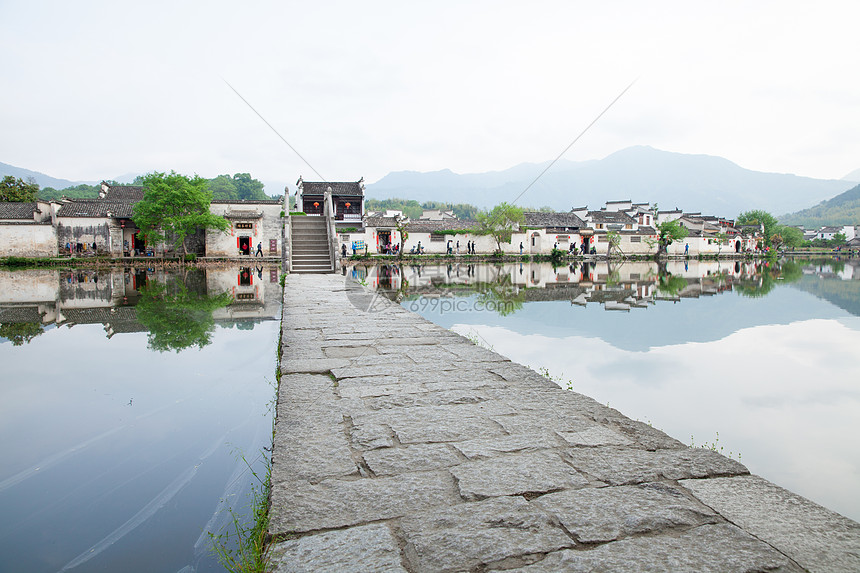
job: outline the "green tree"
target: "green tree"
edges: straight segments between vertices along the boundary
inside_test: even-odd
[[[619,232],[615,231],[609,231],[606,236],[607,242],[607,257],[610,257],[613,251],[620,251],[619,247],[621,242],[621,236]]]
[[[403,258],[403,250],[405,241],[407,240],[409,235],[407,229],[409,221],[408,217],[402,216],[398,216],[395,218],[397,231],[400,239],[399,241],[398,258]],[[402,272],[400,276],[405,276]]]
[[[525,300],[525,291],[518,288],[512,281],[510,275],[498,272],[496,281],[486,283],[482,283],[475,286],[478,293],[478,299],[484,309],[490,310],[494,310],[501,316],[507,316],[516,312],[521,309]]]
[[[26,181],[7,174],[0,183],[0,201],[7,202],[36,202],[39,186],[34,179],[30,178]]]
[[[833,238],[831,241],[832,246],[840,246],[845,244],[847,239],[846,235],[842,231],[833,236]]]
[[[667,250],[669,245],[676,241],[682,240],[688,236],[688,230],[676,220],[666,221],[657,225],[658,237],[658,249],[656,255],[658,257],[667,254]]]
[[[25,322],[23,323],[0,323],[0,338],[5,338],[12,342],[13,346],[20,346],[31,341],[34,338],[44,333],[44,329],[41,323],[33,322]]]
[[[220,175],[207,181],[207,188],[212,194],[213,199],[226,200],[234,200],[238,199],[238,193],[237,188],[232,178],[228,175]]]
[[[790,248],[795,248],[800,246],[804,243],[803,233],[799,228],[788,226],[778,225],[774,232],[774,238],[778,237],[778,243]]]
[[[213,311],[230,303],[232,299],[229,293],[223,293],[217,296],[209,296],[191,290],[180,280],[176,278],[166,285],[149,282],[141,291],[141,297],[136,306],[137,320],[148,329],[148,347],[159,352],[172,351],[178,352],[191,347],[202,348],[210,343],[214,327]]]
[[[67,187],[59,190],[49,187],[42,188],[38,193],[38,197],[43,200],[58,199],[62,197],[75,198],[98,198],[100,189],[100,185],[95,185],[79,184],[79,185]]]
[[[226,231],[229,227],[229,221],[210,212],[211,194],[206,187],[207,181],[195,175],[193,179],[172,170],[170,174],[156,172],[148,174],[144,177],[144,198],[135,205],[133,211],[133,220],[146,240],[152,242],[162,242],[172,238],[174,250],[182,245],[183,254],[187,255],[186,238],[199,229],[215,229]]]
[[[477,218],[478,224],[477,234],[488,235],[493,237],[497,244],[497,252],[502,252],[502,243],[509,243],[513,233],[518,227],[524,223],[524,214],[522,209],[504,202],[494,207],[489,213],[480,213]]]
[[[762,225],[764,229],[763,234],[765,246],[772,246],[771,239],[778,225],[777,219],[769,213],[763,210],[752,210],[741,213],[735,222],[740,225]]]
[[[252,178],[249,173],[237,173],[233,175],[233,182],[236,188],[237,199],[242,200],[266,200],[270,198],[263,191],[264,187],[263,183],[256,179]]]

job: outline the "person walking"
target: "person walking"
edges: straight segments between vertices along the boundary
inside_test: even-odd
[[[258,242],[257,249],[255,255],[256,258],[258,256],[263,257],[262,247],[261,242]]]
[[[520,242],[519,247],[520,255],[524,254],[523,253],[523,244],[524,243]]]

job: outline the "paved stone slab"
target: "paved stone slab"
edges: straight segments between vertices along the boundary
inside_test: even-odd
[[[580,430],[566,431],[561,431],[557,433],[569,444],[575,446],[593,446],[620,445],[624,446],[633,444],[634,442],[619,432],[605,426],[599,425],[593,425]]]
[[[612,485],[634,484],[654,481],[661,479],[676,480],[697,477],[708,477],[747,474],[748,470],[740,463],[725,457],[709,449],[695,448],[650,451],[640,449],[617,447],[596,447],[594,448],[571,448],[567,452],[574,467],[600,480]]]
[[[810,572],[860,572],[860,524],[754,475],[726,478],[686,480],[679,482],[698,498],[737,525],[786,554]]]
[[[374,397],[408,394],[427,392],[428,391],[423,385],[414,383],[384,383],[371,385],[352,382],[353,378],[348,378],[338,384],[338,394],[342,397],[355,397],[359,398]]]
[[[467,500],[478,500],[490,497],[550,492],[568,488],[583,487],[589,484],[588,480],[563,461],[559,454],[551,451],[540,451],[513,455],[500,456],[488,459],[467,462],[450,469],[457,481],[457,485],[461,496]]]
[[[672,528],[695,526],[717,522],[718,518],[712,510],[690,499],[678,488],[662,483],[654,483],[635,486],[624,486],[570,490],[547,494],[535,499],[532,503],[555,515],[579,543],[594,543],[612,541],[633,535],[654,532]]]
[[[499,411],[498,404],[493,405],[485,403],[459,405],[455,407],[441,407],[433,406],[425,407],[403,408],[387,411],[378,411],[354,417],[353,424],[359,428],[366,423],[377,424],[383,423],[392,429],[402,444],[459,441],[477,437],[492,437],[504,434],[500,425],[492,421],[488,415]]]
[[[345,367],[349,365],[348,359],[332,358],[323,359],[307,358],[301,358],[291,359],[288,352],[281,361],[280,368],[281,373],[326,373],[333,370]]]
[[[628,573],[655,572],[675,573],[679,572],[714,573],[745,573],[752,572],[799,573],[803,570],[769,546],[731,525],[719,524],[699,527],[677,536],[650,536],[623,540],[605,544],[590,550],[567,550],[551,553],[538,563],[509,571],[520,573],[555,573],[561,571],[574,573],[599,572]]]
[[[357,426],[353,425],[350,429],[350,437],[352,445],[357,449],[362,450],[369,450],[392,447],[397,444],[393,432],[388,426],[377,423],[363,423]]]
[[[480,391],[464,389],[456,389],[454,390],[430,391],[419,393],[385,396],[369,399],[364,402],[367,409],[374,410],[422,406],[438,406],[468,404],[475,404],[492,399]]]
[[[275,573],[342,573],[348,571],[374,571],[392,573],[407,573],[401,563],[400,549],[395,538],[388,527],[383,524],[373,524],[336,531],[321,533],[279,543],[273,546],[270,551],[270,572]]]
[[[377,476],[392,475],[411,472],[431,470],[450,467],[460,463],[464,460],[449,446],[445,444],[418,444],[405,447],[377,449],[363,453],[363,457],[368,466]]]
[[[269,532],[275,535],[345,527],[399,517],[409,512],[437,507],[453,506],[461,501],[455,490],[453,481],[447,472],[421,472],[390,477],[372,478],[361,478],[353,480],[328,480],[315,485],[305,482],[273,484]]]
[[[303,440],[279,444],[273,452],[271,483],[289,482],[299,480],[306,480],[312,483],[316,483],[328,478],[358,475],[358,468],[347,445],[345,436],[341,434],[316,434],[306,436]]]
[[[380,353],[375,347],[367,345],[359,345],[357,346],[330,346],[321,349],[325,356],[329,358],[352,358],[367,355],[376,355]]]
[[[545,449],[557,448],[560,444],[553,433],[543,431],[532,434],[521,434],[501,436],[497,438],[470,440],[453,443],[453,446],[469,459],[492,458],[504,453],[523,452],[530,452]]]
[[[503,497],[425,512],[410,513],[401,520],[400,526],[407,543],[405,553],[414,571],[464,571],[479,565],[525,554],[552,551],[560,548],[573,546],[573,542],[550,516],[531,506],[524,499],[517,497]]]

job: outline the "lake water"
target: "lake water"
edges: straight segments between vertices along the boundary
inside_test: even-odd
[[[18,572],[95,571],[224,571],[211,552],[210,532],[218,532],[233,523],[228,508],[242,521],[249,515],[254,472],[264,474],[271,438],[281,296],[277,267],[243,268],[236,267],[171,273],[150,269],[0,271],[0,472],[0,571]]]
[[[562,386],[586,394],[632,418],[647,422],[687,444],[710,445],[744,463],[750,471],[860,522],[860,263],[854,261],[789,261],[781,263],[675,262],[660,270],[654,263],[596,264],[554,268],[548,264],[458,265],[387,267],[353,267],[345,271],[434,322],[469,337],[522,364],[548,371]]]

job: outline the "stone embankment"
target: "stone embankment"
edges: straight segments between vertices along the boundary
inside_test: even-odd
[[[564,390],[530,370],[438,326],[335,275],[290,275],[286,279],[280,383],[272,467],[271,562],[273,571],[660,571],[860,571],[860,525],[749,473],[743,465],[707,449],[695,449],[578,393]]]

